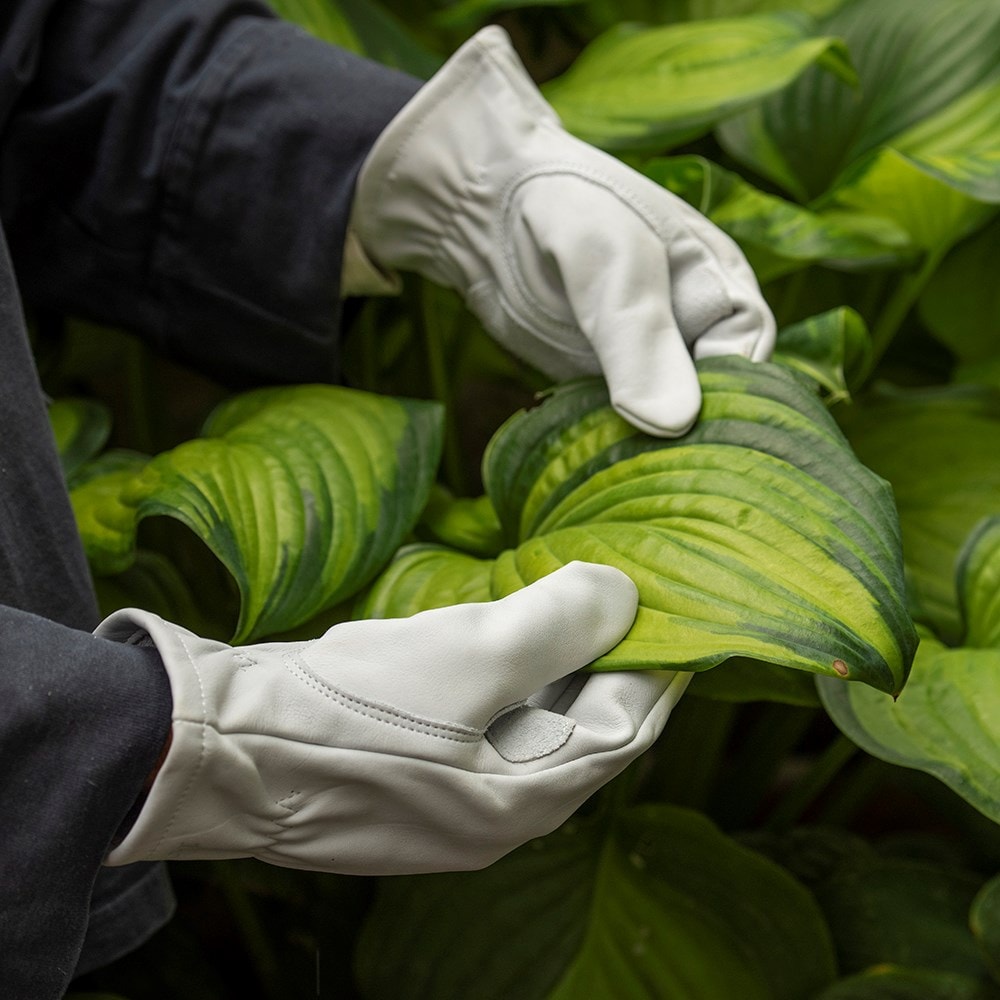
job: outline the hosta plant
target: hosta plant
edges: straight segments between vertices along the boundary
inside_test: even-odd
[[[430,606],[499,598],[574,558],[613,563],[637,581],[642,605],[629,636],[590,669],[685,669],[696,675],[658,744],[565,825],[481,872],[370,881],[272,870],[255,864],[189,865],[175,872],[183,914],[136,958],[92,977],[92,987],[134,997],[282,997],[589,1000],[995,1000],[1000,994],[1000,304],[995,273],[1000,247],[1000,7],[992,0],[317,0],[272,0],[276,10],[330,41],[426,77],[480,24],[500,20],[569,129],[608,150],[704,212],[742,246],[779,321],[779,342],[769,364],[724,357],[698,362],[705,404],[696,427],[677,441],[645,437],[615,415],[598,378],[552,386],[504,356],[451,294],[408,278],[399,298],[365,302],[344,336],[345,386],[302,386],[204,394],[202,433],[186,413],[177,434],[154,403],[187,374],[134,360],[114,423],[96,400],[60,398],[107,381],[92,348],[81,350],[75,319],[44,372],[72,499],[105,609],[138,603],[206,633],[236,639],[314,635],[346,617],[408,615]]]

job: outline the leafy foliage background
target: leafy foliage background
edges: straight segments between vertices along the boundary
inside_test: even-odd
[[[249,862],[174,865],[179,917],[139,952],[77,984],[92,995],[134,997],[557,998],[990,1000],[1000,995],[1000,412],[1000,218],[1000,7],[992,0],[656,0],[516,2],[498,0],[273,0],[277,10],[329,40],[425,78],[483,22],[502,22],[568,128],[611,151],[700,209],[741,244],[782,327],[775,361],[813,387],[860,461],[890,483],[899,515],[907,613],[921,640],[899,700],[861,684],[738,658],[698,676],[656,748],[560,830],[482,872],[376,880],[294,873]],[[298,387],[274,409],[271,390],[242,397],[151,357],[125,332],[93,330],[71,317],[37,316],[36,347],[69,483],[105,610],[139,603],[209,635],[311,634],[380,603],[413,611],[431,590],[450,601],[488,598],[497,582],[483,570],[512,540],[481,476],[481,457],[495,431],[546,384],[497,349],[452,294],[408,277],[400,298],[360,303],[346,340],[346,380],[365,400]],[[427,568],[427,552],[451,554],[419,583],[363,590],[404,541]],[[294,588],[262,595],[255,583],[289,561],[304,575],[321,572],[328,585],[302,621]],[[261,466],[276,473],[284,498],[257,489]],[[296,452],[296,406],[316,435]],[[327,483],[345,481],[352,491],[325,497]],[[356,415],[351,433],[324,432]]]

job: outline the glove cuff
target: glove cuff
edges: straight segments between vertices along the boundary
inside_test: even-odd
[[[110,615],[97,629],[95,635],[120,642],[155,645],[169,678],[173,700],[171,744],[137,818],[126,837],[104,859],[109,866],[176,857],[214,859],[249,856],[269,839],[264,829],[257,829],[251,817],[271,814],[275,807],[262,794],[261,783],[251,757],[234,751],[234,744],[221,738],[213,704],[217,701],[212,690],[223,672],[228,673],[235,650],[225,644],[203,639],[151,613],[129,608]]]

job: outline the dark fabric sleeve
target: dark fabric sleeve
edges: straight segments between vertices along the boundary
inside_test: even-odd
[[[0,996],[29,1000],[60,997],[75,966],[89,968],[120,955],[139,944],[169,918],[173,904],[163,864],[140,864],[112,870],[100,867],[109,843],[136,802],[170,728],[171,698],[167,677],[156,655],[92,638],[98,611],[25,332],[20,304],[0,229],[0,353],[3,375],[0,403],[0,817]]]
[[[139,796],[163,745],[162,716],[169,713],[169,684],[154,650],[110,642],[13,608],[0,607],[0,702],[5,708],[0,734],[0,844],[0,889],[3,995],[28,1000],[61,996],[72,976],[88,924],[88,908],[94,883],[115,832]]]
[[[261,4],[239,0],[9,0],[0,13],[0,210],[23,294],[32,303],[136,330],[160,349],[228,381],[318,380],[335,376],[341,256],[356,172],[377,134],[417,88],[418,82],[327,46],[274,19]],[[60,996],[79,956],[97,880],[84,958],[92,964],[129,948],[128,926],[147,932],[165,913],[135,916],[137,895],[153,909],[163,866],[129,866],[110,876],[98,874],[109,844],[128,814],[162,745],[170,714],[170,686],[154,651],[92,638],[93,598],[26,346],[17,293],[4,257],[0,264],[0,586],[0,699],[0,994],[26,1000]]]
[[[320,42],[274,17],[259,3],[228,0],[59,0],[50,12],[31,80],[9,114],[0,142],[0,208],[25,299],[140,332],[157,347],[233,385],[246,380],[310,381],[335,378],[342,250],[357,170],[376,137],[417,88],[419,81]]]

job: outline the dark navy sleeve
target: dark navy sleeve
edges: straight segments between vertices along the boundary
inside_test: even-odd
[[[357,170],[376,136],[418,87],[418,81],[333,49],[274,19],[263,5],[243,0],[9,0],[0,6],[0,211],[21,293],[28,302],[132,329],[163,351],[229,381],[315,380],[335,375],[342,248]],[[107,848],[126,827],[169,729],[170,685],[154,650],[94,639],[96,607],[24,332],[21,302],[0,232],[0,801],[0,995],[29,1000],[59,997],[73,973],[122,953],[166,919],[162,865],[101,869]]]
[[[139,332],[161,350],[231,383],[249,380],[311,381],[335,377],[342,251],[357,170],[376,137],[417,88],[420,81],[315,40],[256,2],[213,0],[58,0],[45,20],[44,43],[29,58],[28,79],[0,132],[0,209],[25,299]]]
[[[164,743],[163,714],[170,706],[169,685],[155,650],[100,640],[89,634],[13,608],[0,606],[0,698],[4,715],[0,730],[0,800],[4,804],[0,821],[0,941],[4,946],[0,967],[4,997],[53,998],[62,995],[76,967],[89,922],[92,892],[106,852],[139,796]],[[142,886],[134,885],[133,895],[142,896]],[[132,925],[143,925],[132,914]]]
[[[163,864],[138,864],[116,869],[102,868],[102,860],[115,837],[123,834],[169,733],[172,699],[165,671],[152,651],[94,639],[98,610],[23,323],[23,313],[0,228],[0,700],[0,996],[31,1000],[61,996],[74,971],[106,963],[140,944],[169,918],[174,903]]]

